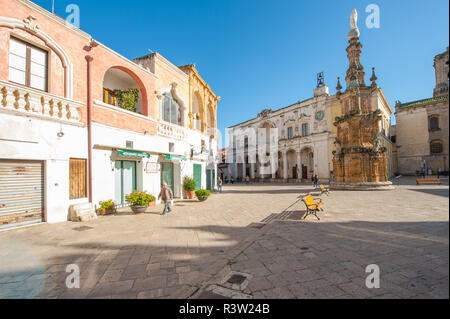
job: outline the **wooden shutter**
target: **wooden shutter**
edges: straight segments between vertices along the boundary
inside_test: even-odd
[[[74,199],[83,198],[87,197],[87,186],[86,169],[87,163],[86,159],[70,159],[70,166],[69,170],[70,180],[70,199]]]

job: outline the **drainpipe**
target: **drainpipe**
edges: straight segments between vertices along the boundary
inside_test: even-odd
[[[85,58],[87,62],[87,117],[88,139],[88,190],[89,202],[91,203],[93,202],[92,193],[92,130],[91,123],[92,119],[91,90],[91,80],[90,67],[93,60],[92,56],[87,55]]]

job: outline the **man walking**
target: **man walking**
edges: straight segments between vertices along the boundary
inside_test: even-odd
[[[219,193],[222,193],[222,185],[223,183],[221,178],[219,175],[218,180],[218,189]]]
[[[173,199],[173,194],[170,188],[167,187],[167,183],[165,182],[164,181],[162,189],[158,197],[158,201],[161,198],[163,201],[165,206],[164,207],[164,211],[163,209],[162,215],[165,215],[167,211],[168,212],[171,212],[172,210],[170,206],[170,204]]]

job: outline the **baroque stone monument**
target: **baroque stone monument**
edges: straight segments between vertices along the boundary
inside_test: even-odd
[[[373,68],[370,87],[365,85],[365,72],[360,60],[362,45],[359,41],[360,32],[357,26],[357,13],[356,9],[351,14],[350,21],[351,29],[348,36],[349,45],[347,49],[349,64],[346,77],[346,91],[341,93],[342,86],[338,77],[337,96],[341,105],[342,116],[336,118],[334,124],[337,128],[336,149],[333,153],[333,172],[334,178],[331,184],[332,189],[359,190],[389,190],[394,188],[388,178],[386,147],[382,147],[381,123],[383,117],[381,108],[378,104],[377,94],[380,94],[376,82],[377,78]]]

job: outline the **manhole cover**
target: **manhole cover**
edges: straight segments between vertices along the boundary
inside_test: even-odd
[[[227,283],[233,284],[237,284],[239,285],[243,283],[247,278],[247,277],[237,274],[233,274],[227,281]]]
[[[80,226],[82,227],[73,228],[73,230],[78,231],[80,232],[90,230],[94,228],[86,226]]]
[[[252,223],[250,224],[246,227],[260,229],[264,227],[267,224],[263,223]]]

